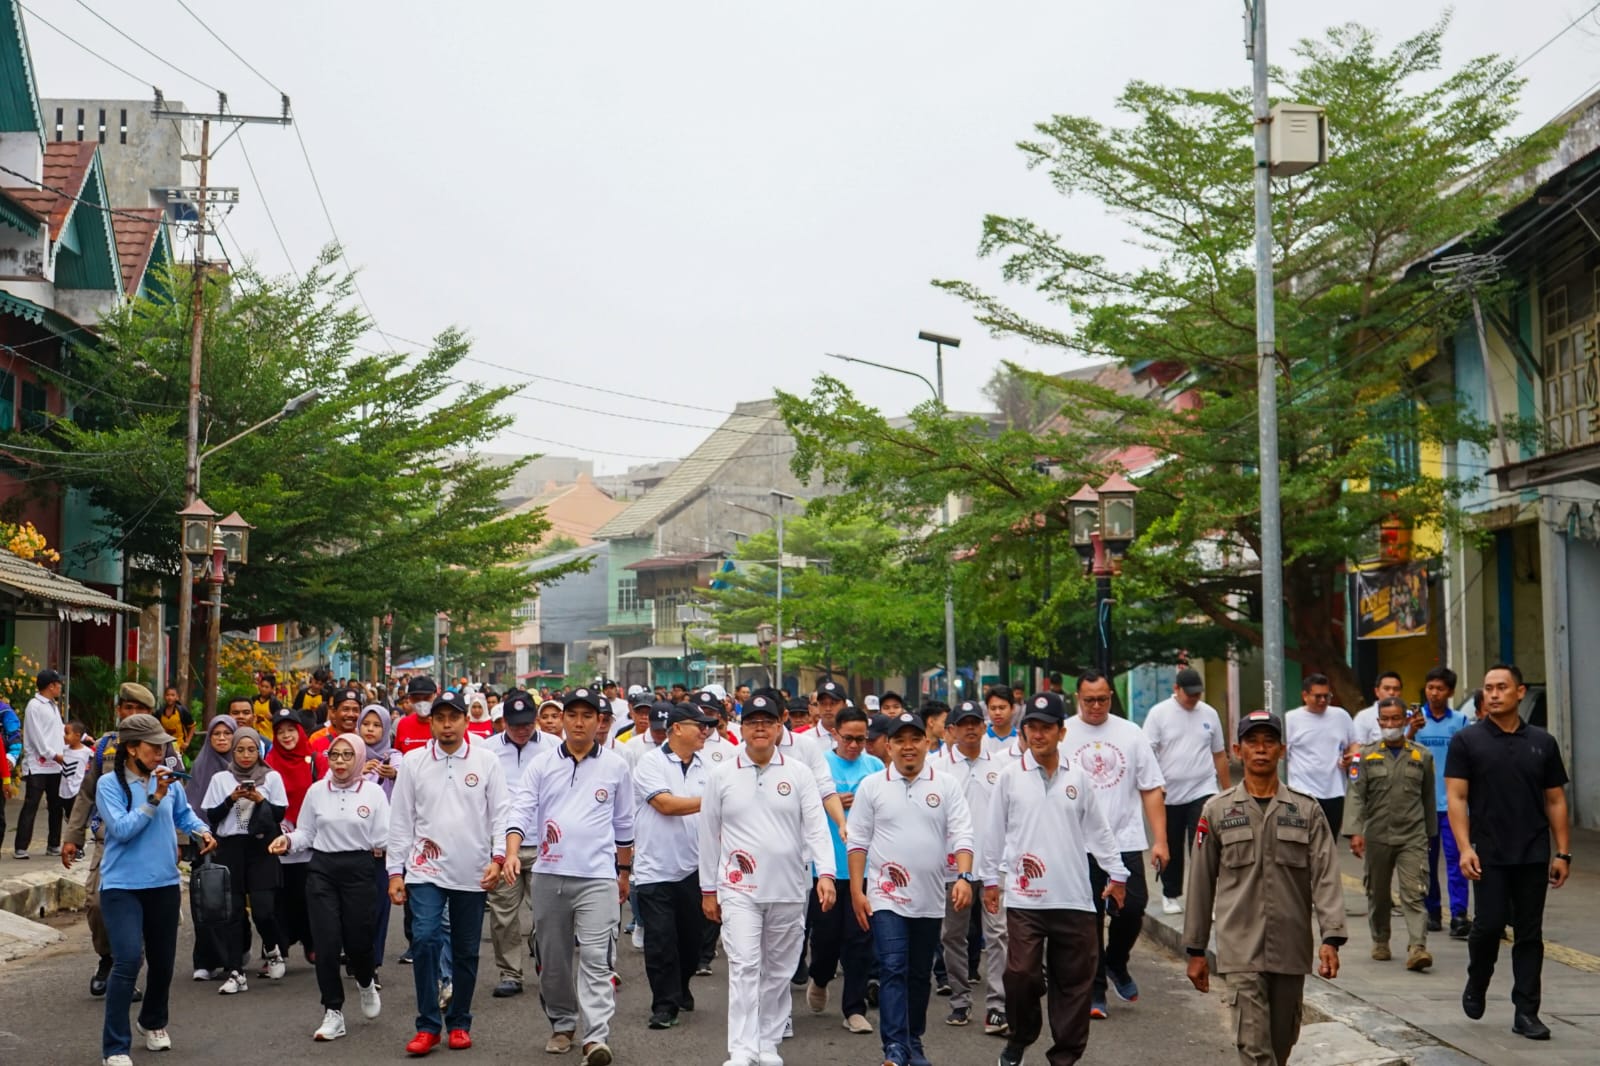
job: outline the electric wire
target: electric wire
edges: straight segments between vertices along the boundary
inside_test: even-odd
[[[91,15],[121,37],[149,56],[183,77],[215,93],[222,92],[217,87],[192,74],[163,57],[137,40],[99,13],[84,0],[75,0],[76,3]]]

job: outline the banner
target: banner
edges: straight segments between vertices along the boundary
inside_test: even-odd
[[[1427,567],[1421,563],[1355,572],[1354,579],[1357,606],[1356,615],[1356,638],[1361,639],[1385,639],[1424,635],[1428,632],[1429,609]]]

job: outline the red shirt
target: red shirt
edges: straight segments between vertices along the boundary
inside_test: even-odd
[[[494,731],[494,723],[492,719],[485,719],[481,721],[469,719],[467,726],[468,734],[484,737],[492,736]]]
[[[400,719],[395,731],[394,748],[404,754],[426,745],[432,738],[431,723],[429,718],[407,713]]]

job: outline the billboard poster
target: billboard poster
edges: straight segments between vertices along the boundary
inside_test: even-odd
[[[1356,597],[1356,638],[1361,639],[1386,639],[1425,635],[1428,631],[1429,610],[1427,569],[1424,564],[1416,563],[1361,571],[1354,574]]]

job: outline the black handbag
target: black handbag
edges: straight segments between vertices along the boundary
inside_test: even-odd
[[[212,862],[210,856],[201,856],[192,868],[190,878],[190,899],[192,915],[197,928],[228,924],[234,919],[234,898],[231,886],[231,872],[227,866]]]

